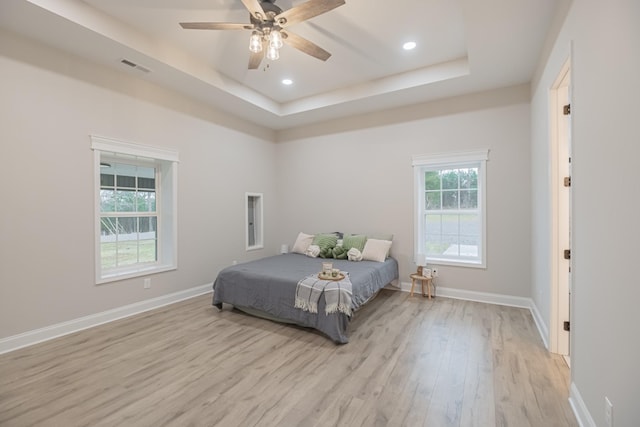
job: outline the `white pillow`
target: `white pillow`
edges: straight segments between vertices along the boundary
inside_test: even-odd
[[[320,253],[320,247],[317,245],[313,245],[312,243],[307,249],[305,253],[306,256],[314,258],[318,257],[318,256]]]
[[[356,248],[352,248],[347,251],[348,260],[351,261],[362,261],[363,259],[362,253]]]
[[[311,235],[300,232],[293,247],[292,252],[302,254],[304,255],[306,251],[313,241],[314,235]]]
[[[362,254],[362,259],[367,260],[380,262],[384,262],[387,257],[389,253],[392,242],[388,240],[368,239],[365,244]]]

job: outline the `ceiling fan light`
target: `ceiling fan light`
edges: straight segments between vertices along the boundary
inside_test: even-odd
[[[276,48],[272,45],[270,45],[267,49],[266,57],[270,60],[276,61],[279,57],[279,52],[277,48]]]
[[[272,30],[269,36],[270,40],[270,45],[276,48],[276,49],[280,49],[283,45],[282,35],[281,34],[279,30]]]
[[[250,38],[249,50],[254,53],[257,53],[262,51],[262,40],[260,34],[256,32],[253,32]]]

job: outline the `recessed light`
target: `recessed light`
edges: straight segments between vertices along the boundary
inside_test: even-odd
[[[403,44],[403,49],[406,50],[410,50],[414,49],[417,45],[417,43],[413,41],[410,41]]]
[[[282,84],[286,85],[290,85],[294,83],[293,82],[291,79],[283,79],[282,82]]]

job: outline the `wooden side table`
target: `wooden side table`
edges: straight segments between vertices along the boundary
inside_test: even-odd
[[[432,297],[431,289],[432,287],[432,277],[428,277],[419,275],[414,273],[410,275],[411,281],[411,289],[410,296],[413,297],[415,283],[417,280],[421,281],[422,291],[422,295],[427,296],[430,300]],[[427,286],[427,295],[425,295],[425,283]]]

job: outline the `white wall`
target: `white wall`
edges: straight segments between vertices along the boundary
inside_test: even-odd
[[[528,103],[529,85],[473,95],[337,121],[303,129],[281,132],[278,136],[277,156],[278,176],[277,180],[281,220],[278,235],[288,237],[290,245],[299,231],[310,233],[333,231],[353,233],[394,233],[392,255],[399,260],[401,281],[407,282],[409,274],[416,268],[413,262],[413,183],[412,156],[416,154],[443,153],[479,149],[490,149],[487,171],[487,206],[488,259],[486,269],[440,267],[439,286],[523,297],[528,297],[530,290],[530,176],[529,169],[530,111]]]
[[[127,74],[112,71],[3,32],[0,38],[0,135],[3,162],[0,168],[0,240],[0,338],[9,336],[213,282],[219,269],[236,260],[249,259],[275,253],[278,243],[271,228],[266,228],[266,250],[246,253],[244,249],[244,196],[246,191],[265,193],[265,222],[275,222],[275,144],[255,135],[263,134],[272,139],[274,133],[226,116]],[[90,149],[90,133],[151,145],[179,150],[178,270],[152,276],[152,288],[144,291],[141,278],[100,285],[94,283],[93,153]]]
[[[218,270],[231,263],[275,253],[282,242],[292,244],[298,231],[394,232],[393,254],[399,259],[403,282],[413,270],[413,182],[411,155],[486,148],[491,150],[488,166],[488,269],[442,267],[439,286],[525,297],[529,297],[529,165],[527,160],[529,127],[528,85],[456,98],[279,133],[278,138],[272,132],[217,112],[128,74],[112,71],[5,32],[0,39],[0,129],[6,166],[0,169],[1,189],[2,208],[0,259],[0,338],[13,335],[212,282]],[[89,147],[90,133],[179,150],[179,270],[152,276],[152,288],[144,291],[141,278],[95,286],[94,277],[92,152]],[[265,193],[265,250],[248,253],[244,250],[244,192]],[[341,202],[338,210],[326,205],[322,199],[327,191]],[[317,160],[331,156],[329,167],[317,165]]]
[[[574,2],[534,92],[532,107],[532,136],[533,214],[534,248],[533,269],[544,273],[534,276],[532,292],[538,306],[548,306],[550,300],[548,271],[544,269],[549,250],[549,204],[543,195],[548,187],[548,121],[546,109],[548,91],[573,45],[572,61],[573,209],[573,246],[572,365],[573,399],[585,425],[605,426],[604,399],[607,395],[614,406],[614,426],[629,427],[640,425],[640,407],[637,402],[640,379],[640,339],[636,330],[640,321],[638,276],[636,269],[640,226],[637,219],[640,206],[637,184],[637,160],[640,156],[640,128],[637,123],[640,82],[637,75],[640,64],[640,3],[636,0],[614,0],[610,1],[582,0]]]

